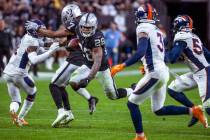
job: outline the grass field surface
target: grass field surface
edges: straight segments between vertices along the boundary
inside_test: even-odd
[[[51,124],[56,117],[57,111],[48,89],[49,80],[39,81],[39,79],[36,83],[38,90],[35,103],[32,109],[26,117],[25,119],[29,122],[29,126],[19,128],[12,124],[9,115],[9,109],[10,99],[7,92],[6,83],[0,83],[0,140],[131,140],[135,135],[130,116],[126,104],[128,99],[125,99],[114,101],[108,99],[104,94],[101,86],[97,80],[92,81],[88,87],[89,91],[95,96],[99,97],[99,102],[97,106],[97,111],[91,116],[88,111],[87,101],[83,98],[72,91],[70,87],[68,87],[69,96],[72,109],[75,119],[68,128],[51,128]],[[210,129],[204,129],[200,123],[191,128],[187,128],[187,124],[191,117],[189,116],[172,116],[159,117],[154,115],[151,111],[150,99],[140,106],[142,112],[144,128],[146,134],[149,140],[210,140]],[[124,76],[115,78],[118,87],[128,87],[132,83],[136,82],[142,77],[139,75],[133,76]],[[186,92],[187,96],[196,104],[200,104],[200,100],[197,89]],[[164,105],[175,104],[180,105],[168,96]],[[26,95],[22,92],[22,99],[24,99]]]

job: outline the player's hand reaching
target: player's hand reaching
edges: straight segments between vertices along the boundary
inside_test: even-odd
[[[59,42],[56,42],[52,43],[52,44],[49,49],[51,52],[52,53],[53,53],[59,49]]]
[[[25,24],[26,31],[27,30],[32,30],[36,31],[42,26],[37,24],[37,23],[31,21],[27,21]]]
[[[90,81],[90,79],[88,78],[87,78],[80,80],[80,82],[78,84],[80,88],[85,88],[88,84]]]
[[[116,73],[120,72],[121,71],[125,68],[125,64],[123,63],[124,64],[119,64],[112,67],[111,69],[111,73],[112,77],[114,77]]]

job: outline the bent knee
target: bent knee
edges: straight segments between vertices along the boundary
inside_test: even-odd
[[[79,88],[78,84],[74,82],[71,82],[69,83],[73,90],[76,91],[79,89]]]

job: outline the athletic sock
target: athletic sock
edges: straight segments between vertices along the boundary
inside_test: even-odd
[[[13,111],[16,113],[18,111],[20,104],[21,103],[15,102],[11,102],[10,105],[10,112]]]
[[[179,115],[190,114],[189,108],[185,107],[178,106],[168,105],[170,106],[165,106],[160,109],[161,110],[155,111],[155,114],[159,116],[166,115]]]
[[[54,84],[50,84],[49,87],[51,94],[55,104],[56,104],[57,108],[58,109],[63,107],[62,102],[62,94],[59,87],[58,86]]]
[[[133,124],[135,128],[136,133],[139,134],[143,133],[142,118],[140,110],[138,106],[138,105],[132,103],[128,101],[127,105],[129,109],[131,116]]]
[[[88,92],[86,88],[81,88],[76,91],[76,92],[82,96],[87,100],[89,100],[91,97],[90,93]]]
[[[69,101],[68,94],[64,87],[60,87],[60,88],[62,95],[62,99],[65,111],[66,110],[71,110],[71,107]]]
[[[28,112],[31,108],[32,107],[34,102],[33,101],[29,101],[25,99],[22,107],[18,116],[21,120],[22,119],[26,116]]]
[[[185,94],[181,92],[177,92],[173,90],[168,88],[168,91],[169,95],[177,101],[184,105],[188,107],[192,107],[195,105],[184,95]]]

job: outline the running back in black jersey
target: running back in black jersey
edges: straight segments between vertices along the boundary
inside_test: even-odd
[[[80,41],[82,50],[85,58],[85,64],[90,68],[91,68],[94,62],[92,57],[92,53],[91,53],[93,48],[102,47],[103,51],[102,61],[101,62],[101,66],[99,70],[99,71],[103,71],[107,69],[108,68],[109,68],[108,62],[106,49],[105,46],[105,41],[103,33],[99,30],[97,29],[94,35],[86,38],[82,36],[80,32],[78,26],[76,29],[76,32]]]
[[[79,66],[83,65],[85,60],[83,54],[83,53],[80,47],[79,46],[77,47],[71,48],[67,48],[67,51],[70,53],[66,60],[72,64]],[[76,27],[78,26],[78,22],[74,20],[75,21],[73,21],[66,26],[66,31],[67,29],[70,33],[71,34],[67,36],[67,40],[69,41],[74,38],[77,38],[76,33]]]

